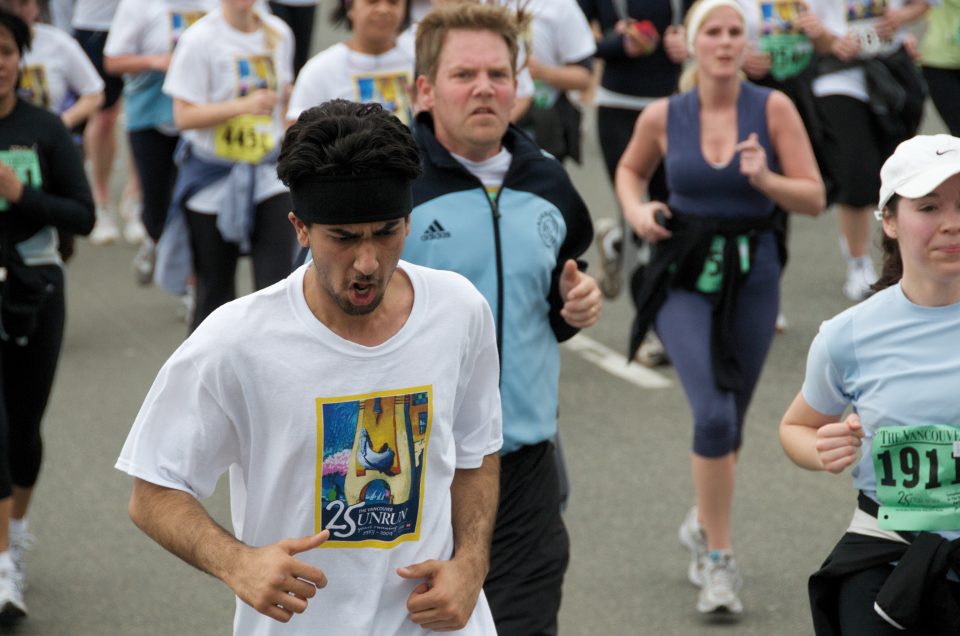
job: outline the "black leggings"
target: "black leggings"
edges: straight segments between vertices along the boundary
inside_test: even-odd
[[[224,240],[217,227],[217,218],[215,214],[201,213],[186,209],[186,220],[190,236],[194,270],[197,278],[196,305],[193,321],[190,327],[191,332],[215,309],[236,297],[235,281],[237,261],[241,253],[238,244]],[[292,207],[288,192],[270,198],[257,205],[252,233],[250,239],[250,255],[253,261],[254,286],[258,291],[286,277],[290,272],[290,264],[294,253],[295,234],[287,216]]]
[[[152,128],[128,132],[132,154],[141,185],[143,205],[142,210],[142,220],[148,234],[154,242],[158,241],[164,227],[177,174],[177,169],[173,159],[179,136],[170,136]]]
[[[295,41],[294,62],[294,78],[298,75],[300,70],[309,58],[316,5],[302,6],[291,6],[270,0],[269,5],[274,14],[288,24],[293,32]]]
[[[840,584],[838,598],[838,608],[840,631],[844,636],[921,636],[935,631],[933,626],[925,625],[906,631],[899,630],[883,619],[874,609],[875,600],[880,589],[893,570],[893,566],[886,564],[862,571],[847,577]],[[955,599],[960,603],[960,584],[952,582],[947,583]]]
[[[960,136],[960,69],[947,69],[922,66],[924,76],[927,82],[931,98],[935,105],[938,112],[953,136]]]
[[[10,497],[12,485],[29,489],[36,484],[42,459],[42,442],[40,427],[50,394],[62,344],[65,320],[64,277],[62,268],[55,265],[42,265],[50,270],[48,278],[52,288],[38,311],[36,329],[24,346],[6,341],[0,342],[0,379],[3,389],[0,405],[0,499]]]

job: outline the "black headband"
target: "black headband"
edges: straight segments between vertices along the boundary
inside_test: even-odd
[[[329,225],[341,225],[391,220],[408,216],[412,209],[411,179],[393,174],[368,174],[364,175],[328,175],[307,177],[290,186],[294,213],[301,221]]]

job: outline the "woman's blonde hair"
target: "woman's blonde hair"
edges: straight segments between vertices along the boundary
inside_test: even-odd
[[[712,2],[712,0],[697,0],[686,13],[684,21],[684,25],[691,43],[690,50],[691,55],[693,54],[692,43],[696,36],[696,33],[690,33],[691,27],[699,30],[705,22],[707,17],[717,9],[723,6],[731,6],[726,3],[720,4],[716,7],[710,10],[698,20],[696,24],[692,24],[693,19],[698,13],[700,8],[704,5]],[[681,92],[686,92],[697,87],[700,81],[698,64],[695,57],[692,57],[690,62],[683,71],[678,82],[678,90]],[[747,79],[745,74],[741,69],[740,73],[741,79]],[[743,19],[743,12],[737,6],[738,12]]]
[[[258,22],[259,20],[260,28],[263,32],[266,49],[272,54],[275,50],[282,37],[280,32],[269,24],[259,9],[254,5],[253,12]]]

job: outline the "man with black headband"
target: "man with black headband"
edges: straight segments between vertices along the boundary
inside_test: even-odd
[[[496,632],[482,589],[497,499],[501,436],[497,354],[492,315],[481,295],[461,276],[400,262],[412,205],[411,182],[420,173],[418,150],[407,128],[378,105],[333,101],[305,112],[285,134],[277,174],[290,188],[294,209],[290,217],[301,245],[310,249],[313,258],[280,283],[216,309],[165,364],[146,399],[116,466],[135,477],[130,513],[135,523],[164,548],[225,582],[238,595],[234,633],[421,634],[425,628],[480,636]],[[234,535],[217,525],[197,500],[211,494],[219,476],[229,468]]]

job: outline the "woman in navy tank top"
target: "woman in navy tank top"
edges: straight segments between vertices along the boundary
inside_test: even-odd
[[[656,246],[644,277],[632,282],[637,311],[631,342],[635,348],[649,327],[654,326],[676,368],[694,415],[692,458],[696,502],[680,529],[680,539],[693,553],[687,576],[701,588],[697,606],[701,613],[740,613],[743,607],[737,595],[742,582],[732,552],[731,515],[736,463],[745,413],[771,342],[779,303],[780,262],[773,227],[773,207],[815,216],[825,205],[825,192],[812,149],[796,108],[784,94],[747,83],[741,69],[747,50],[742,9],[735,0],[700,0],[687,14],[686,37],[695,62],[681,79],[681,93],[652,103],[642,114],[616,171],[616,191],[626,219],[638,235]],[[645,201],[649,180],[662,161],[667,171],[668,201]]]

